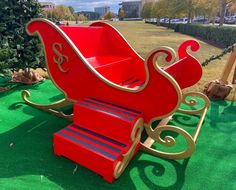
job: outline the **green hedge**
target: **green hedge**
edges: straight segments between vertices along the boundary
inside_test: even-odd
[[[205,25],[185,24],[177,24],[174,29],[176,33],[177,32],[178,32],[200,38],[214,43],[223,47],[226,47],[231,45],[235,43],[236,41],[236,28],[232,27],[225,27],[213,26]]]
[[[160,26],[167,27],[173,29],[175,29],[176,28],[178,24],[172,23],[160,23]]]

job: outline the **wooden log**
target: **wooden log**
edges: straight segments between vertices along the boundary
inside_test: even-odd
[[[234,44],[234,47],[232,53],[231,53],[229,58],[226,64],[225,65],[224,69],[221,75],[220,80],[221,81],[226,84],[227,82],[227,80],[231,71],[233,66],[236,59],[236,51],[235,47],[236,49],[236,44]]]

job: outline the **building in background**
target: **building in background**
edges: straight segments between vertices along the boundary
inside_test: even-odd
[[[104,15],[108,12],[110,11],[110,7],[108,6],[104,6],[102,7],[96,7],[94,8],[94,12],[98,13],[100,16]]]
[[[123,10],[125,14],[125,18],[140,18],[141,16],[142,6],[142,2],[140,1],[125,1],[119,4],[120,6],[121,4],[121,9]]]
[[[80,15],[81,14],[87,17],[88,20],[95,20],[99,19],[100,16],[99,13],[88,11],[82,11],[78,12],[75,14]]]
[[[51,10],[55,8],[55,4],[51,2],[39,2],[40,4],[43,8],[43,10],[47,11]]]

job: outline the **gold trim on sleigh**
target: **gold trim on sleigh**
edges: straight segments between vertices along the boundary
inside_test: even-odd
[[[142,131],[143,131],[143,119],[141,118],[139,118],[136,122],[133,129],[131,133],[131,137],[130,137],[132,144],[129,149],[125,154],[122,154],[123,158],[123,160],[118,162],[116,165],[114,172],[114,178],[116,178],[117,179],[123,172],[129,163],[133,156],[136,148],[140,140]]]
[[[188,106],[192,107],[198,104],[198,102],[196,99],[192,98],[189,100],[186,98],[191,96],[197,97],[203,101],[204,101],[204,106],[196,110],[192,110],[178,109],[177,112],[189,115],[198,115],[201,117],[200,118],[193,134],[190,134],[185,130],[179,127],[171,125],[168,125],[168,122],[173,118],[170,116],[161,120],[159,124],[155,127],[155,129],[152,128],[152,121],[147,125],[145,125],[145,129],[148,135],[147,139],[142,143],[141,144],[141,150],[142,150],[155,156],[156,156],[168,159],[183,159],[187,158],[191,156],[195,149],[195,144],[203,123],[207,110],[210,106],[210,102],[208,98],[204,94],[196,92],[188,92],[190,93],[183,94],[183,97],[182,104],[188,105]],[[170,136],[166,136],[163,138],[161,138],[161,134],[166,131],[174,132],[176,133],[183,136],[187,143],[187,148],[183,151],[173,153],[171,152],[165,152],[157,150],[151,147],[156,142],[166,147],[171,147],[176,146],[176,140],[174,137]]]
[[[73,121],[73,113],[68,115],[60,111],[59,110],[59,109],[64,108],[70,105],[72,105],[72,103],[66,99],[65,98],[58,101],[54,103],[46,105],[42,104],[39,104],[31,102],[28,98],[30,97],[30,92],[26,90],[24,90],[21,92],[21,96],[24,101],[26,104],[41,110],[49,113],[62,118],[66,119],[70,121]]]

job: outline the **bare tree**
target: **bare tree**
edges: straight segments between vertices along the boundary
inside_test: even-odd
[[[219,0],[220,2],[219,1],[220,5],[220,21],[219,26],[222,26],[224,22],[224,19],[226,11],[227,6],[236,1],[234,0]]]

